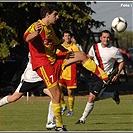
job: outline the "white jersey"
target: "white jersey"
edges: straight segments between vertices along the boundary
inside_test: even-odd
[[[94,47],[92,46],[89,51],[88,54],[93,58],[94,62],[98,65],[108,74],[113,70],[114,64],[116,60],[118,63],[119,63],[123,61],[124,60],[123,57],[118,48],[115,47],[110,44],[108,47],[103,48],[101,45],[101,43],[98,43],[96,47],[96,51],[98,56],[99,61],[98,61],[96,56],[95,55]],[[99,63],[100,60],[100,65]]]
[[[42,81],[42,79],[43,78],[39,77],[40,76],[36,73],[37,72],[32,70],[32,65],[29,61],[27,65],[27,66],[23,74],[23,80],[27,82],[35,82]]]
[[[26,91],[24,92],[28,91],[28,88],[30,91],[31,85],[30,83],[36,83],[43,80],[41,79],[43,78],[39,77],[40,76],[36,73],[37,72],[32,70],[32,65],[30,59],[30,52],[28,55],[29,60],[27,65],[26,68],[21,76],[21,80],[15,92],[18,92],[23,91],[21,92]],[[23,80],[24,81],[29,83],[30,87],[27,86],[29,85],[25,85],[25,87],[23,86],[24,84]]]
[[[22,76],[21,75],[21,80],[23,80],[27,82],[33,82],[31,83],[35,82],[42,81],[42,79],[43,78],[39,77],[40,76],[36,73],[37,72],[32,70],[32,65],[30,59],[30,54],[27,56],[29,57],[29,61],[25,70]]]

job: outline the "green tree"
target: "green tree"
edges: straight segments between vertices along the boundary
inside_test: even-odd
[[[55,27],[55,29],[59,37],[61,38],[61,31],[67,28],[68,29],[72,30],[72,31],[78,42],[79,43],[86,48],[86,46],[90,44],[90,36],[92,35],[91,28],[95,27],[96,28],[101,27],[99,26],[104,26],[104,22],[100,22],[96,20],[94,20],[91,16],[91,15],[96,12],[94,11],[90,8],[91,2],[87,2],[87,6],[84,2],[49,2],[58,6],[60,10],[59,12],[60,18]],[[9,49],[11,45],[7,44],[12,40],[9,40],[9,36],[13,39],[17,41],[13,43],[16,45],[18,41],[18,43],[21,50],[22,51],[18,52],[22,56],[27,56],[28,49],[27,45],[24,41],[23,38],[23,34],[25,31],[30,25],[32,23],[40,18],[40,8],[41,6],[45,6],[46,3],[38,2],[14,2],[8,3],[9,2],[4,2],[0,4],[2,22],[5,22],[7,26],[11,27],[16,31],[15,35],[17,35],[17,40],[16,40],[16,36],[12,36],[10,32],[6,31],[6,33],[8,33],[8,37],[6,37],[3,44],[5,48]],[[8,54],[9,56],[9,50],[8,50],[7,55],[2,57],[5,58]]]
[[[77,42],[81,44],[83,46],[84,44],[84,52],[86,49],[86,45],[87,47],[90,43],[90,37],[91,37],[93,33],[91,32],[91,28],[98,28],[102,26],[105,26],[104,23],[93,19],[91,16],[91,15],[96,12],[94,11],[90,8],[91,2],[87,2],[85,5],[85,2],[57,2],[57,4],[60,10],[60,21],[58,25],[59,28],[60,26],[61,32],[64,29],[71,29],[73,33],[76,38]]]
[[[129,31],[124,31],[126,32],[119,33],[115,33],[115,36],[118,40],[119,47],[124,48],[126,48],[133,47],[133,32]]]
[[[17,38],[17,34],[13,28],[9,26],[4,22],[1,22],[0,25],[0,41],[1,39],[0,44],[0,59],[2,59],[2,60],[10,56],[10,50],[8,49],[15,47],[17,44],[18,46]]]

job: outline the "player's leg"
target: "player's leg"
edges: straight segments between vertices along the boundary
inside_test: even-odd
[[[50,130],[54,128],[56,124],[54,120],[54,114],[52,108],[52,101],[50,101],[48,109],[48,114],[47,118],[46,127],[49,131]],[[43,87],[43,92],[51,98],[52,98],[52,95],[50,91],[48,90],[50,89],[44,88]]]
[[[50,101],[48,111],[47,121],[46,126],[47,129],[50,130],[54,128],[55,128],[56,124],[54,120],[54,113],[52,109],[52,101]]]
[[[52,98],[52,95],[50,91],[48,90],[50,89],[45,88],[44,87],[43,92],[51,98]]]
[[[67,114],[67,116],[73,115],[74,105],[75,98],[74,93],[74,89],[67,88],[68,94],[68,100],[69,110]]]
[[[0,106],[2,106],[6,104],[14,102],[18,100],[22,97],[25,92],[27,92],[33,88],[37,87],[41,85],[42,85],[43,81],[33,82],[35,83],[29,82],[21,81],[14,93],[11,95],[6,96],[1,99],[0,102]]]
[[[112,98],[116,103],[117,104],[119,105],[120,103],[119,92],[117,91],[113,91],[115,92],[103,92],[102,95],[97,99],[99,100],[103,100],[108,98]]]
[[[85,108],[81,118],[74,124],[85,124],[85,122],[88,116],[92,111],[94,107],[94,101],[102,100],[105,99],[109,98],[113,98],[117,105],[118,103],[119,105],[120,101],[119,96],[117,92],[116,91],[114,92],[103,92],[103,93],[98,99],[97,96],[90,92],[89,96],[88,101]]]
[[[67,110],[67,107],[64,97],[63,89],[66,89],[66,83],[64,77],[63,79],[64,75],[64,72],[66,72],[67,68],[61,73],[60,77],[59,82],[58,80],[61,90],[61,96],[60,100],[61,106],[61,115],[64,115],[66,110]],[[68,76],[68,73],[67,74]],[[66,78],[66,75],[65,76]]]
[[[113,99],[116,103],[117,104],[121,103],[120,102],[119,93],[118,91],[110,92],[104,92],[104,91],[107,86],[108,85],[104,86],[101,84],[102,86],[101,85],[101,90],[98,96],[97,100],[102,100],[108,98],[113,98]],[[78,64],[77,67],[80,72],[90,80],[92,79],[99,80],[96,76],[97,75],[91,74],[93,73],[89,71],[82,66],[83,65]],[[109,77],[110,83],[112,79],[117,72],[117,68],[116,68],[110,73]]]
[[[96,77],[94,76],[95,78],[93,82],[91,82],[90,89],[90,91],[87,103],[81,118],[78,120],[79,121],[74,124],[85,124],[85,122],[88,116],[92,111],[94,107],[94,102],[100,100],[101,100],[112,97],[118,105],[120,102],[119,96],[117,92],[104,92],[101,93],[102,90],[103,89],[101,89],[104,84],[103,82]],[[100,93],[102,94],[100,95],[99,95]]]
[[[87,100],[86,106],[81,117],[78,121],[79,122],[74,123],[77,124],[81,124],[79,123],[85,124],[85,122],[88,116],[92,111],[94,107],[94,103],[97,99],[97,97],[101,90],[101,88],[103,85],[104,84],[102,80],[97,77],[95,77],[90,83],[90,92],[88,98],[88,102]]]
[[[16,101],[22,97],[23,93],[15,92],[11,95],[8,95],[4,97],[0,100],[0,106],[2,106],[6,104],[11,103]]]
[[[78,52],[74,52],[74,58],[69,58],[66,62],[66,66],[72,64],[74,62],[79,62],[77,61],[81,62],[84,67],[88,70],[92,72],[100,78],[105,81],[108,80],[108,75],[98,66],[97,66],[95,62],[89,58],[88,59],[87,55],[82,51]]]
[[[62,108],[61,113],[63,116],[65,112],[67,108],[67,107],[64,97],[64,93],[62,91],[61,96],[61,101],[60,99],[61,106]]]
[[[61,90],[58,84],[57,85],[49,89],[52,95],[52,99],[51,97],[52,103],[52,109],[54,113],[54,116],[56,125],[55,130],[58,131],[66,131],[68,130],[64,127],[62,119],[61,110],[60,98],[61,96]]]
[[[0,100],[0,107],[6,104],[11,103],[16,101],[22,97],[23,93],[17,91],[18,89],[19,91],[22,86],[22,82],[21,81],[17,88],[15,92],[11,95],[8,95],[4,97]]]
[[[94,107],[94,105],[95,95],[91,93],[90,92],[88,99],[88,101],[87,102],[84,110],[81,117],[75,124],[85,124],[85,122],[88,116],[92,111]]]
[[[54,70],[54,66],[50,65],[45,65],[47,66],[42,66],[35,71],[38,73],[38,74],[43,80],[47,86],[47,87],[49,90],[52,96],[51,101],[52,99],[52,111],[53,109],[56,125],[56,129],[54,130],[65,130],[63,131],[67,130],[64,128],[61,114],[61,106],[60,101],[61,93],[61,89],[58,83],[58,77],[56,73],[55,72],[59,73],[58,72],[58,70],[56,71]]]

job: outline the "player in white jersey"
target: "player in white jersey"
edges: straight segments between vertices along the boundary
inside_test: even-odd
[[[116,61],[118,64],[118,72],[113,76],[112,81],[113,82],[117,81],[123,68],[124,68],[124,60],[118,48],[115,47],[110,44],[110,40],[111,34],[108,30],[103,30],[101,34],[100,39],[101,42],[92,46],[89,51],[88,56],[95,61],[95,63],[101,67],[107,74],[110,74],[112,71],[114,67]],[[97,79],[93,79],[95,78],[91,79],[90,90],[88,100],[85,108],[81,118],[74,124],[85,124],[85,121],[86,119],[93,109],[94,105],[94,102],[100,100],[112,97],[113,99],[114,101],[115,99],[116,104],[119,104],[120,102],[119,95],[118,91],[110,92],[103,92],[103,91],[100,85],[101,83],[100,81],[99,84],[96,80]]]
[[[1,99],[0,102],[0,107],[6,104],[8,104],[16,101],[20,99],[25,93],[33,90],[39,88],[46,94],[51,97],[52,97],[51,93],[50,92],[46,87],[46,86],[43,81],[38,75],[35,70],[34,72],[32,69],[32,65],[30,61],[30,53],[28,54],[29,60],[25,70],[24,71],[21,77],[21,80],[17,88],[13,94],[11,95],[6,96]],[[54,115],[52,110],[52,106],[50,102],[49,107],[47,121],[46,128],[51,129],[55,127],[55,123],[53,117],[54,119],[53,115]]]

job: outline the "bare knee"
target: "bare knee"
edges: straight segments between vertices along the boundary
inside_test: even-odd
[[[72,89],[68,89],[68,96],[70,97],[74,97],[74,90]]]
[[[90,93],[88,98],[88,102],[91,103],[95,101],[96,97],[94,94]]]
[[[61,90],[59,86],[57,85],[49,89],[50,93],[51,91],[52,98],[52,102],[56,104],[59,103],[60,103],[61,94]]]
[[[51,99],[52,97],[52,95],[50,91],[48,90],[50,89],[44,89],[43,92],[49,96]]]

